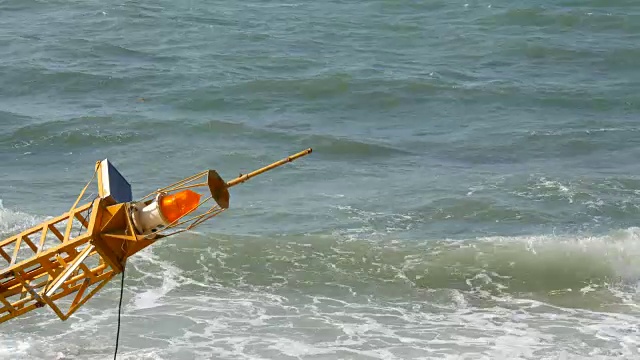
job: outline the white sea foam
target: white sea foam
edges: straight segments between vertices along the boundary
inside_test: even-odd
[[[478,294],[460,289],[404,288],[406,292],[384,297],[373,290],[357,289],[348,284],[315,284],[321,286],[344,287],[349,296],[318,294],[312,285],[323,278],[314,276],[298,283],[308,286],[293,286],[292,278],[313,260],[295,249],[314,252],[319,250],[309,244],[283,243],[282,255],[295,262],[294,273],[277,273],[281,281],[276,285],[254,285],[245,279],[250,263],[238,263],[233,252],[243,248],[219,247],[184,248],[183,238],[157,243],[132,258],[128,266],[119,359],[265,359],[269,358],[450,359],[637,359],[640,342],[639,312],[635,290],[612,288],[615,293],[626,301],[627,310],[619,313],[564,307],[504,293],[479,302]],[[102,359],[112,354],[120,283],[114,281],[67,322],[61,322],[47,309],[39,310],[35,316],[5,324],[0,339],[0,359]],[[630,228],[602,236],[585,237],[553,236],[491,237],[465,241],[443,241],[439,254],[466,248],[478,251],[503,246],[519,246],[531,257],[543,257],[555,252],[569,257],[579,253],[591,254],[613,264],[615,271],[631,283],[640,279],[636,258],[640,258],[640,229]],[[365,259],[366,263],[398,272],[397,281],[410,284],[407,272],[421,265],[421,257],[413,251],[403,262],[391,265]],[[24,215],[1,208],[3,216],[0,225],[7,229],[19,228]],[[500,281],[504,275],[486,270],[469,278],[473,285]],[[347,248],[337,242],[327,246],[341,257],[359,257],[358,248]],[[239,286],[217,284],[221,271],[238,272]],[[178,260],[185,255],[194,260],[187,269]],[[334,264],[334,270],[343,276],[356,275]],[[376,245],[391,252],[398,241]],[[581,287],[585,294],[592,293],[592,287]],[[194,271],[208,274],[193,278]]]
[[[35,225],[45,218],[40,219],[32,215],[19,211],[11,209],[4,208],[2,199],[0,199],[0,235],[18,232],[25,229]]]

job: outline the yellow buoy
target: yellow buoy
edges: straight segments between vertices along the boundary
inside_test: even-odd
[[[69,211],[60,216],[42,223],[0,242],[0,308],[0,324],[40,307],[49,306],[63,321],[69,317],[117,274],[123,271],[126,259],[162,238],[181,232],[190,230],[227,209],[230,205],[228,188],[244,182],[257,175],[311,153],[313,149],[307,149],[298,153],[225,183],[215,170],[204,171],[157,190],[139,200],[132,201],[130,185],[108,160],[97,162],[94,176],[84,188]],[[77,206],[88,187],[96,176],[98,181],[98,197],[90,203]],[[59,300],[68,298],[71,302]]]

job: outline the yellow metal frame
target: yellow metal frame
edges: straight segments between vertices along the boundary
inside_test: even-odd
[[[137,234],[130,215],[130,203],[117,203],[102,193],[100,163],[96,165],[94,176],[84,188],[69,211],[59,217],[49,220],[0,242],[0,324],[33,310],[48,305],[63,321],[68,318],[117,274],[122,272],[126,259],[161,238],[192,229],[227,209],[229,205],[228,188],[244,182],[257,175],[311,153],[312,149],[308,149],[225,183],[214,170],[205,171],[194,175],[151,193],[140,201],[159,193],[178,191],[188,188],[208,188],[210,195],[202,201],[198,207],[213,199],[215,204],[199,215],[186,214],[152,238]],[[97,174],[100,196],[91,202],[76,207]],[[74,298],[69,302],[64,298],[75,293]],[[77,234],[73,236],[74,229],[79,229]]]
[[[104,206],[101,198],[65,214],[5,240],[0,243],[0,256],[9,264],[0,273],[0,323],[48,304],[61,319],[66,319],[108,282],[122,267],[118,264],[114,265],[113,259],[106,260],[97,246],[89,244],[96,238],[96,225],[100,212],[93,211],[88,219],[81,214],[88,210]],[[79,221],[87,229],[76,237],[71,237],[67,223]],[[65,312],[55,302],[55,301],[77,291],[77,294]],[[74,269],[53,293],[49,292],[50,286],[56,282],[72,265]],[[83,297],[87,289],[94,284],[99,285]],[[81,258],[87,262],[76,263],[77,258]],[[8,252],[8,248],[12,248],[11,257]],[[98,258],[93,264],[89,261]]]

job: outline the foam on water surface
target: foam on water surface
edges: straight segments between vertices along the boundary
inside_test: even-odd
[[[193,233],[158,242],[128,262],[120,356],[125,359],[555,359],[637,359],[639,266],[638,229],[640,205],[638,42],[640,2],[543,0],[535,4],[519,1],[336,1],[266,4],[261,0],[128,3],[0,1],[0,59],[0,199],[0,235],[4,237],[66,211],[94,169],[95,161],[109,157],[134,185],[134,198],[199,170],[215,168],[226,180],[309,146],[315,155],[234,188],[231,209]],[[0,328],[0,359],[103,359],[113,352],[120,282],[117,278],[65,323],[44,308]]]
[[[547,236],[521,237],[491,237],[462,241],[432,242],[407,248],[406,243],[342,239],[329,236],[292,239],[268,239],[217,236],[209,234],[190,234],[156,244],[131,260],[128,268],[120,353],[122,358],[167,359],[210,358],[301,358],[308,359],[341,358],[366,359],[466,359],[482,357],[493,359],[632,359],[638,355],[640,328],[637,324],[637,287],[638,273],[624,256],[635,257],[638,229],[632,228],[599,237],[567,238]],[[17,360],[37,357],[46,359],[103,358],[114,336],[103,330],[114,327],[119,283],[115,281],[67,322],[58,322],[51,313],[40,313],[11,324],[16,331],[0,336],[4,351]],[[574,304],[555,304],[553,299],[541,295],[558,290],[529,284],[525,291],[514,291],[511,284],[486,289],[492,283],[516,279],[527,283],[532,271],[541,271],[550,266],[577,270],[603,266],[598,261],[612,266],[603,272],[622,277],[629,287],[593,283],[597,290],[582,287],[572,295]],[[601,289],[604,285],[617,304],[602,312],[601,297],[594,297],[581,306],[575,301]],[[531,262],[527,258],[540,259],[523,273],[499,274],[503,262]],[[460,287],[456,286],[455,278],[429,279],[430,271],[439,267],[460,275]],[[592,254],[591,263],[571,265],[571,257]],[[28,329],[43,321],[49,330],[33,333]],[[455,255],[460,252],[472,252],[472,262],[464,264],[467,255]],[[75,338],[74,344],[58,341],[64,338]],[[291,264],[283,268],[281,261]]]

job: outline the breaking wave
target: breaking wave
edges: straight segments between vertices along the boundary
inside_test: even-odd
[[[640,229],[632,228],[599,237],[557,236],[494,237],[465,240],[436,240],[420,243],[409,241],[373,241],[361,239],[349,240],[334,236],[287,236],[271,238],[206,235],[192,234],[155,248],[157,256],[180,269],[189,282],[215,284],[229,288],[308,293],[317,295],[353,298],[373,296],[400,300],[426,296],[430,292],[441,290],[454,290],[462,292],[478,305],[491,305],[496,298],[513,297],[540,301],[560,306],[616,311],[623,311],[627,305],[634,307],[634,292],[640,280]]]
[[[166,284],[165,270],[171,267],[173,276],[169,287],[165,284],[158,293],[159,297],[180,286],[194,287],[219,286],[241,290],[279,291],[351,298],[372,296],[399,300],[425,296],[425,291],[451,290],[460,291],[479,305],[489,305],[497,298],[506,296],[540,301],[559,306],[624,312],[627,307],[635,308],[638,296],[636,292],[640,279],[640,227],[610,232],[605,236],[551,235],[476,238],[459,240],[437,239],[420,241],[385,239],[349,238],[339,234],[291,235],[268,237],[235,236],[204,233],[191,233],[154,245],[154,262],[148,255],[140,260],[133,259],[138,275],[132,275],[131,282],[143,284],[153,280]],[[0,235],[9,236],[43,220],[27,214],[4,208],[0,200]],[[138,302],[150,304],[154,302],[152,293],[138,295]]]
[[[5,236],[9,236],[32,226],[45,219],[38,219],[34,216],[22,212],[9,209],[4,207],[2,199],[0,199],[0,239]]]

